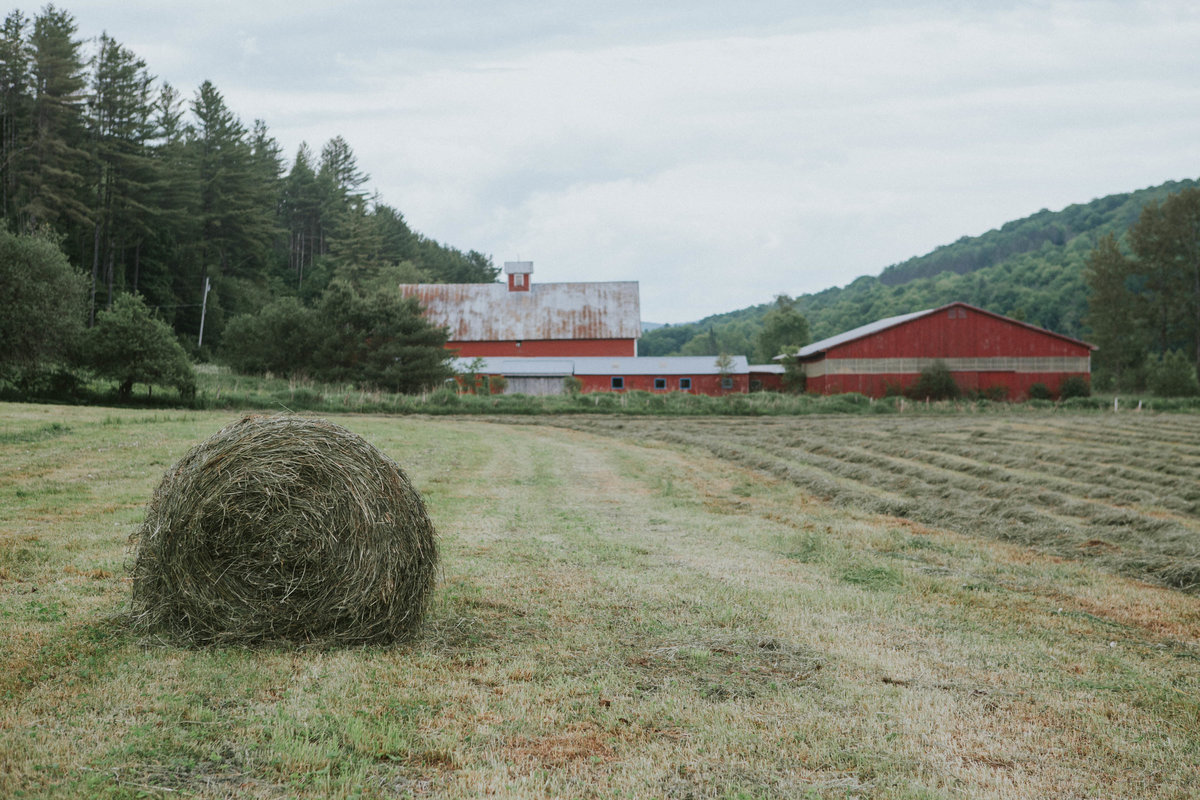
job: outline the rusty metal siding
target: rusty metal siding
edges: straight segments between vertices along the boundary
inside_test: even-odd
[[[450,341],[463,342],[595,339],[635,339],[641,336],[638,282],[590,282],[586,283],[535,283],[525,292],[511,292],[505,284],[407,284],[400,287],[403,296],[416,297],[425,309],[425,315],[432,323],[448,327]]]

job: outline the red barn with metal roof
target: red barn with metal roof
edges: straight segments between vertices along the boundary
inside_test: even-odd
[[[415,296],[424,308],[426,319],[449,330],[447,347],[466,357],[561,357],[636,356],[636,341],[641,335],[639,292],[638,282],[531,283],[532,262],[506,262],[507,284],[408,284],[399,286],[403,296]]]
[[[453,364],[455,372],[504,377],[507,381],[507,392],[540,395],[555,395],[564,393],[564,377],[573,376],[579,380],[581,392],[620,392],[638,390],[656,393],[678,392],[711,395],[749,392],[750,367],[745,356],[731,356],[724,366],[713,356],[687,357],[604,357],[544,358],[457,358]]]
[[[1027,398],[1031,387],[1040,382],[1056,395],[1067,377],[1090,378],[1090,355],[1094,345],[957,301],[942,307],[883,319],[809,345],[796,354],[805,373],[807,391],[822,394],[856,392],[875,397],[910,387],[924,370],[938,360],[946,364],[961,390],[985,392],[1002,390],[1007,399]]]

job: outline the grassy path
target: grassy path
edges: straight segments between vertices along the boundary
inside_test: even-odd
[[[424,495],[444,540],[444,572],[426,635],[410,646],[327,651],[186,650],[133,637],[122,627],[124,542],[165,466],[233,417],[215,413],[159,413],[1,405],[0,421],[0,797],[476,797],[832,798],[1191,797],[1200,754],[1200,600],[1186,593],[1114,575],[1090,560],[1066,559],[995,539],[818,499],[809,486],[713,455],[695,443],[666,443],[665,430],[624,419],[596,432],[456,419],[339,417],[401,462]],[[839,418],[840,445],[819,456],[858,459],[857,469],[891,469],[905,457],[923,463],[945,448],[901,444],[894,428],[886,448],[851,445]],[[899,475],[888,491],[909,504],[908,491],[954,488],[963,473],[950,463]],[[1000,428],[947,429],[930,422],[929,435],[975,447],[1002,447],[1011,433]],[[771,428],[780,462],[809,447],[824,423],[815,419],[800,433]],[[1030,465],[1004,464],[1013,496],[1040,507]],[[1033,446],[1075,448],[1070,427],[1021,433]],[[1141,465],[1113,465],[1120,481],[1154,468],[1148,445]],[[1197,449],[1195,431],[1172,464],[1188,463]],[[1185,498],[1160,513],[1190,520]],[[1144,512],[1152,498],[1118,483]],[[875,422],[859,420],[855,436],[869,437]],[[857,479],[827,472],[830,486]],[[1069,475],[1046,491],[1069,492]]]

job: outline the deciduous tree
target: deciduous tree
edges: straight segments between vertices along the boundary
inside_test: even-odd
[[[810,342],[810,333],[807,319],[797,310],[795,301],[787,294],[781,294],[776,297],[774,306],[766,314],[763,321],[763,327],[756,340],[755,355],[759,363],[767,363],[786,349],[794,352]]]
[[[69,360],[84,326],[86,304],[86,284],[84,278],[73,269],[54,238],[44,232],[34,235],[17,235],[0,228],[0,374],[17,372],[51,362]]]
[[[112,310],[99,312],[96,324],[88,333],[85,351],[88,366],[100,376],[118,381],[118,397],[128,399],[135,384],[170,386],[187,395],[195,392],[195,375],[191,364],[169,325],[155,318],[139,296],[126,294],[115,299]]]

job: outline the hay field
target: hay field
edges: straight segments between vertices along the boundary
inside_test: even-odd
[[[363,416],[336,419],[396,458],[425,496],[442,537],[444,569],[425,634],[411,645],[319,651],[179,648],[135,636],[121,620],[129,598],[125,544],[165,466],[237,415],[211,412],[154,413],[7,404],[0,414],[0,797],[541,797],[816,798],[1192,797],[1200,765],[1200,597],[1186,579],[1197,551],[1200,424],[1190,416],[1058,416],[756,420],[592,420],[549,425]]]

